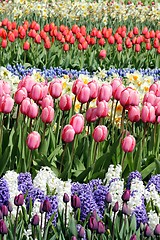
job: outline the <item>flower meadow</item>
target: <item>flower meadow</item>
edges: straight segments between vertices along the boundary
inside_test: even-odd
[[[158,1],[91,1],[59,1],[48,0],[38,1],[18,0],[10,1],[0,1],[0,159],[0,239],[5,240],[99,240],[131,240],[160,239],[160,113],[160,14],[160,5]]]

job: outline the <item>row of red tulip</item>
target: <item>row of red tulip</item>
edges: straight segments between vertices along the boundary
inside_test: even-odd
[[[7,19],[5,19],[0,22],[0,36],[2,39],[1,46],[6,49],[7,45],[7,41],[14,42],[18,38],[22,39],[26,39],[23,45],[23,50],[29,50],[30,46],[30,41],[28,41],[28,38],[33,38],[35,43],[39,44],[43,41],[45,49],[51,48],[51,46],[56,40],[62,43],[63,50],[67,52],[70,48],[70,45],[77,43],[78,50],[86,50],[90,46],[97,44],[102,47],[106,45],[107,43],[111,45],[116,44],[117,49],[119,52],[123,50],[123,45],[127,48],[132,48],[135,44],[135,51],[138,52],[141,50],[141,44],[145,42],[146,50],[151,50],[152,46],[156,49],[159,54],[160,50],[160,46],[159,42],[160,38],[160,30],[150,30],[146,27],[143,28],[141,32],[136,25],[133,29],[127,32],[127,26],[121,26],[113,33],[112,28],[104,27],[100,30],[94,27],[88,34],[85,26],[73,25],[70,29],[68,26],[60,25],[58,28],[54,23],[46,24],[41,30],[40,24],[35,21],[31,23],[25,21],[21,26],[17,26],[16,22],[11,22]],[[101,57],[104,58],[104,55]]]

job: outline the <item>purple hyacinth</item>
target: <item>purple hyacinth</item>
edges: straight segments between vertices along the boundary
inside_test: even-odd
[[[10,197],[9,190],[7,182],[4,178],[1,178],[0,181],[0,206],[3,205],[7,205]]]
[[[31,198],[32,200],[32,204],[34,204],[35,200],[38,200],[39,202],[43,202],[45,198],[45,196],[44,191],[38,188],[37,188],[34,187],[30,188],[27,194],[25,202],[26,204],[27,209],[29,208],[30,200]]]
[[[22,192],[23,194],[27,194],[26,193],[29,189],[33,187],[32,179],[31,174],[27,172],[28,173],[20,173],[18,177],[18,190]]]
[[[94,179],[92,180],[88,183],[90,187],[92,192],[97,189],[98,186],[101,185],[102,185],[102,180],[100,179]]]
[[[58,214],[58,200],[57,196],[46,196],[45,199],[48,199],[51,204],[51,211],[47,213],[47,218],[49,221],[49,219],[54,213],[54,217],[52,222],[55,227],[56,225]]]
[[[146,209],[144,202],[144,197],[142,197],[142,202],[141,206],[137,206],[133,212],[134,215],[135,213],[137,224],[137,228],[141,227],[140,226],[140,223],[144,223],[142,224],[148,223],[148,219]]]
[[[87,216],[95,210],[96,210],[97,213],[99,217],[103,217],[102,216],[101,214],[94,198],[93,191],[93,181],[91,184],[91,187],[89,183],[87,184],[73,183],[71,188],[72,194],[77,194],[79,196],[81,203],[81,215],[80,217],[82,221],[86,219]]]
[[[98,206],[98,208],[100,212],[100,216],[102,219],[102,217],[104,213],[105,206],[106,200],[106,195],[109,191],[109,187],[107,186],[100,185],[96,187],[98,188],[93,192],[94,198],[95,201]]]
[[[154,184],[156,189],[158,192],[159,194],[160,192],[160,174],[158,174],[153,176],[152,176],[148,182],[147,186],[146,187],[149,191],[150,189],[150,185],[153,184]]]
[[[142,177],[140,173],[136,170],[135,172],[131,172],[129,175],[126,187],[126,189],[130,189],[132,179],[139,178],[137,179],[142,180]]]

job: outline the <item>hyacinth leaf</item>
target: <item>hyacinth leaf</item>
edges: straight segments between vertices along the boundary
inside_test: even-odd
[[[91,167],[90,167],[86,169],[77,176],[76,181],[81,182],[83,182],[88,175],[91,170]]]
[[[43,239],[43,240],[47,240],[47,236],[48,236],[49,229],[52,225],[52,222],[54,218],[55,214],[52,214],[52,215],[47,223],[47,225],[45,229],[45,233]]]
[[[91,238],[91,236],[92,234],[90,229],[87,229],[86,231],[87,239],[90,240]]]
[[[141,171],[142,179],[145,179],[148,175],[152,174],[151,173],[155,168],[155,162],[152,162],[151,164],[146,167],[146,168]]]
[[[57,155],[61,155],[63,151],[62,146],[57,146],[51,153],[48,157],[48,161],[52,163]]]

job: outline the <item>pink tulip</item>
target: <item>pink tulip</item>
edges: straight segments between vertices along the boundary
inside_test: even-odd
[[[27,91],[25,87],[23,87],[19,89],[15,92],[14,99],[17,104],[21,104],[21,103],[27,96]]]
[[[130,135],[126,136],[122,141],[122,145],[121,143],[122,149],[125,153],[126,152],[132,152],[134,149],[136,144],[136,140],[135,139],[132,135]]]
[[[94,122],[98,119],[97,114],[97,108],[89,108],[86,112],[86,118],[87,122]]]
[[[112,93],[116,90],[118,86],[122,84],[122,80],[119,78],[114,78],[112,82],[111,83],[112,89]]]
[[[96,143],[97,142],[101,142],[105,140],[108,134],[108,131],[106,126],[102,125],[98,125],[94,130],[92,135]]]
[[[132,89],[133,88],[128,87],[124,89],[121,93],[120,100],[120,104],[124,107],[126,108],[127,107],[131,105],[134,106],[138,106],[139,102],[139,96],[137,91]]]
[[[30,93],[31,90],[33,85],[36,83],[33,78],[34,77],[28,76],[26,76],[19,82],[18,87],[19,88],[25,87],[28,93]]]
[[[54,117],[54,109],[50,106],[48,106],[42,109],[41,118],[44,123],[51,123],[53,121]]]
[[[109,84],[103,83],[105,84],[101,84],[103,85],[99,88],[98,97],[98,101],[103,101],[104,99],[107,103],[109,101],[112,96],[112,86]]]
[[[138,122],[140,119],[140,110],[138,106],[130,106],[128,110],[128,117],[131,122]]]
[[[41,107],[44,108],[50,106],[53,108],[54,107],[53,98],[52,99],[51,95],[47,95],[42,99],[41,103]]]
[[[29,118],[33,119],[37,117],[38,115],[38,105],[36,103],[32,102],[28,105],[27,112],[27,114],[26,114]]]
[[[11,112],[13,108],[14,104],[14,100],[9,96],[11,95],[6,94],[1,97],[0,98],[0,112],[7,114]]]
[[[78,101],[82,103],[83,104],[89,101],[90,97],[90,89],[87,85],[83,85],[83,87],[82,85],[78,92],[77,97]]]
[[[25,98],[22,102],[20,106],[20,110],[22,114],[27,115],[28,107],[31,103],[31,99],[27,97],[28,98]]]
[[[76,114],[72,116],[70,120],[70,126],[71,124],[75,132],[75,134],[78,134],[82,132],[84,128],[84,118],[82,114]]]
[[[147,102],[151,103],[152,106],[154,106],[156,98],[156,96],[154,92],[152,91],[148,92],[144,95],[143,101],[143,105],[146,101]]]
[[[145,103],[143,107],[142,106],[141,114],[141,118],[144,123],[149,122],[154,123],[156,119],[155,110],[154,106],[153,106],[149,103]]]
[[[27,137],[27,141],[26,142],[29,149],[32,150],[37,149],[39,147],[41,140],[40,134],[38,132],[34,131],[30,133]]]
[[[160,97],[160,84],[157,82],[154,83],[150,86],[149,91],[153,91],[157,97]]]
[[[97,117],[102,118],[106,117],[108,115],[109,107],[108,109],[108,104],[104,99],[103,101],[99,101],[97,104]]]
[[[2,80],[0,80],[0,96],[2,96],[6,94],[10,94],[11,90],[11,87],[9,83]]]
[[[73,125],[69,125],[69,124],[65,126],[62,131],[62,140],[67,143],[72,142],[74,140],[75,132],[73,127],[71,126]]]
[[[159,103],[158,101],[154,107],[155,107],[155,114],[156,116],[160,116],[160,100]]]
[[[59,80],[57,79],[53,81],[49,84],[49,89],[48,90],[50,94],[54,99],[55,97],[55,99],[60,97],[62,93],[62,82]]]
[[[94,80],[90,81],[88,84],[89,89],[90,87],[90,96],[89,100],[93,100],[93,99],[97,98],[98,94],[98,87],[99,89],[98,83]]]
[[[113,98],[119,101],[121,96],[122,91],[126,88],[123,86],[125,85],[121,84],[119,86],[118,85],[116,89],[114,85],[114,87],[112,92]]]
[[[37,83],[33,85],[31,89],[30,96],[34,101],[38,101],[42,99],[43,97],[43,86],[41,84]]]
[[[59,103],[59,106],[62,111],[67,111],[71,109],[72,107],[72,97],[70,95],[64,94],[65,95],[61,96]]]
[[[82,80],[78,79],[76,79],[73,84],[72,89],[72,93],[75,95],[77,95],[79,90],[84,84]]]

